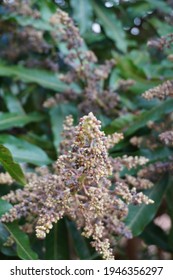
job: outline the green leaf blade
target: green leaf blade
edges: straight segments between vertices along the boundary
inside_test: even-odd
[[[27,235],[23,232],[20,229],[17,223],[18,222],[12,222],[14,223],[3,224],[6,229],[10,234],[13,238],[16,243],[17,247],[17,253],[20,258],[26,260],[34,260],[38,259],[38,257],[36,253],[32,250],[29,243],[29,239]],[[11,204],[4,200],[0,199],[0,217],[7,212],[12,208],[12,206]]]
[[[14,159],[18,162],[24,162],[29,163],[40,166],[47,165],[52,163],[52,161],[45,152],[41,148],[22,139],[14,137],[15,136],[10,135],[2,134],[0,138],[0,143],[10,150],[13,155]]]
[[[121,23],[117,18],[114,12],[105,8],[103,4],[98,1],[93,1],[93,7],[98,18],[98,19],[103,27],[106,34],[110,39],[114,41],[117,47],[120,51],[125,52],[127,51],[127,44],[124,31]]]
[[[65,260],[70,259],[69,253],[68,234],[67,227],[65,221],[65,219],[60,219],[57,224],[55,224],[53,228],[47,236],[45,242],[46,251],[45,255],[45,259],[52,260]]]
[[[163,115],[170,113],[172,111],[173,103],[173,99],[171,100],[168,99],[160,104],[149,110],[147,110],[140,114],[140,115],[130,126],[126,131],[124,136],[128,136],[132,134],[142,127],[146,126],[147,122],[151,120],[151,121],[155,121],[158,120],[163,117]]]
[[[71,221],[67,221],[67,225],[69,230],[69,232],[72,238],[74,248],[76,253],[80,259],[81,260],[83,260],[90,259],[92,256],[85,238],[82,236],[80,231],[78,230],[77,229],[75,223]]]
[[[91,17],[93,13],[91,2],[90,0],[79,0],[77,4],[76,1],[77,0],[71,0],[71,3],[70,1],[73,11],[74,15],[74,19],[78,22],[80,31],[81,34],[83,35],[91,28],[92,24]]]
[[[9,111],[11,113],[25,114],[24,110],[21,105],[17,97],[11,93],[9,92],[5,92],[3,95],[4,100]]]
[[[35,112],[28,114],[11,113],[4,113],[0,114],[0,131],[8,129],[15,127],[22,127],[32,122],[38,122],[42,120],[43,120],[43,116]]]
[[[173,251],[172,247],[169,245],[168,240],[168,235],[159,227],[153,223],[151,222],[144,230],[142,234],[140,236],[145,242],[146,244],[151,245],[155,245],[162,249],[162,250],[167,251],[172,253]]]
[[[54,72],[38,69],[31,69],[23,67],[19,65],[13,66],[15,65],[5,65],[5,63],[1,61],[0,62],[0,76],[5,77],[13,77],[23,81],[23,82],[30,83],[35,83],[45,88],[47,88],[55,91],[62,92],[67,91],[72,87],[79,91],[79,88],[75,85],[68,86],[59,80],[57,74],[53,73]]]
[[[0,144],[0,161],[3,166],[8,173],[18,182],[23,185],[27,184],[26,183],[26,180],[23,172],[19,164],[15,162],[14,161],[10,151],[4,146]]]
[[[62,141],[62,137],[61,134],[63,130],[63,123],[65,119],[65,117],[71,114],[74,115],[76,115],[76,107],[71,104],[60,104],[56,106],[49,111],[51,125],[53,137],[54,139],[54,145],[57,150],[58,148],[58,147],[61,141]]]
[[[8,231],[12,237],[15,241],[17,245],[17,253],[20,258],[24,260],[37,260],[38,258],[37,254],[31,249],[28,236],[23,232],[19,229],[19,227],[16,222],[11,223],[5,224],[5,227]]]
[[[165,193],[168,181],[168,177],[166,176],[161,180],[152,188],[149,190],[143,192],[151,199],[154,200],[154,203],[149,205],[144,204],[135,206],[130,204],[129,209],[129,213],[125,221],[125,222],[127,226],[132,232],[133,236],[137,236],[142,233],[142,232],[147,225],[154,217],[161,203],[163,197]]]

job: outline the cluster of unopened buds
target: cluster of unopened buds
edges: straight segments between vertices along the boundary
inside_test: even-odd
[[[60,79],[64,82],[68,84],[76,82],[83,86],[82,91],[82,96],[78,94],[73,90],[65,93],[56,95],[52,97],[44,102],[44,107],[51,108],[49,107],[56,106],[59,102],[66,101],[76,100],[78,104],[79,111],[83,113],[81,115],[89,113],[89,111],[96,112],[103,112],[107,115],[115,114],[119,98],[116,92],[105,86],[105,82],[109,75],[112,69],[115,65],[115,59],[106,60],[102,65],[97,65],[97,58],[94,53],[90,50],[88,50],[84,41],[81,37],[78,29],[75,25],[72,19],[68,14],[60,9],[58,9],[56,13],[50,18],[50,22],[53,28],[52,35],[55,39],[57,38],[58,43],[64,43],[68,51],[61,55],[61,57],[68,66],[70,66],[70,70],[65,74],[61,74]],[[127,88],[128,87],[128,83],[126,83]]]
[[[141,177],[148,178],[154,180],[158,179],[159,174],[161,176],[165,173],[169,172],[172,173],[173,167],[173,160],[171,156],[169,156],[166,161],[161,162],[157,162],[153,164],[151,164],[143,169],[139,171],[138,175]],[[170,113],[169,118],[167,115],[167,120],[162,123],[157,124],[152,121],[148,122],[148,127],[153,130],[159,134],[158,137],[160,141],[161,142],[167,146],[173,147],[173,130],[170,130],[170,129],[170,125],[172,129],[172,117]],[[171,80],[167,80],[161,84],[144,92],[143,97],[148,100],[155,98],[159,99],[159,100],[163,101],[168,98],[173,98],[173,81]],[[169,130],[165,131],[166,125]],[[153,146],[155,145],[157,148],[157,143],[156,141]],[[169,35],[168,37],[173,38],[172,33],[170,37]],[[160,133],[163,128],[164,132]],[[152,147],[150,144],[150,148]]]
[[[65,216],[74,221],[84,236],[92,239],[91,244],[104,259],[114,259],[112,246],[115,240],[112,236],[122,235],[128,238],[132,237],[130,230],[127,228],[123,221],[128,213],[128,204],[153,203],[150,199],[141,192],[137,192],[137,181],[132,176],[124,179],[114,175],[114,171],[116,164],[122,167],[133,168],[138,165],[142,165],[146,163],[146,159],[142,157],[135,157],[135,158],[124,156],[123,158],[111,159],[108,154],[108,149],[123,139],[123,134],[115,133],[107,137],[101,129],[101,122],[91,113],[81,118],[79,124],[75,127],[71,116],[67,117],[65,122],[63,135],[65,140],[60,144],[59,157],[54,165],[54,173],[46,172],[46,176],[38,173],[28,176],[28,183],[24,188],[13,191],[1,198],[8,201],[14,205],[8,212],[2,216],[1,221],[6,223],[24,217],[27,223],[35,224],[36,237],[44,239],[56,222]],[[142,183],[145,188],[153,186],[146,181]]]
[[[154,98],[159,98],[157,99],[163,100],[169,97],[173,97],[173,81],[167,80],[169,81],[166,81],[162,84],[148,90],[143,94],[143,97],[148,100],[150,100]]]

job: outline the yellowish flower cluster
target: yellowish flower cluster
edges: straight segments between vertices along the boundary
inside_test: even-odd
[[[81,118],[78,126],[74,127],[72,117],[67,117],[64,126],[64,130],[63,134],[65,138],[60,147],[60,155],[54,166],[54,175],[47,171],[43,172],[39,169],[36,174],[27,176],[29,182],[24,188],[8,194],[2,198],[14,204],[10,211],[2,216],[1,222],[10,222],[23,216],[26,220],[26,228],[30,230],[29,224],[35,224],[36,237],[44,239],[53,226],[53,223],[57,223],[62,217],[66,216],[73,220],[84,236],[92,239],[91,243],[100,254],[106,259],[113,259],[112,240],[114,235],[122,235],[131,239],[131,233],[122,221],[128,215],[128,204],[154,203],[141,192],[137,192],[134,181],[129,179],[132,188],[129,187],[125,179],[121,179],[113,175],[115,166],[108,154],[108,150],[113,144],[113,139],[116,143],[122,139],[122,134],[116,133],[108,138],[101,129],[101,123],[92,113]],[[117,167],[119,162],[120,170],[125,166],[131,168],[139,164],[144,164],[147,162],[145,158],[136,157],[134,158],[125,156],[117,159]],[[110,188],[113,183],[114,189]],[[71,136],[68,141],[69,132]]]
[[[145,99],[150,100],[154,98],[159,98],[157,99],[163,100],[167,98],[168,97],[173,97],[173,81],[169,81],[169,80],[160,85],[155,87],[148,90],[142,95]]]

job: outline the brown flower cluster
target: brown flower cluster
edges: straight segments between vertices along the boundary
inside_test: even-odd
[[[65,44],[68,51],[64,52],[63,57],[66,64],[70,67],[70,71],[66,74],[61,76],[62,81],[69,84],[75,81],[79,82],[80,85],[82,85],[83,91],[82,96],[80,96],[74,92],[64,93],[63,96],[64,100],[72,100],[76,99],[78,102],[80,111],[85,114],[90,111],[95,112],[102,111],[106,112],[107,115],[115,113],[117,109],[116,109],[119,99],[117,93],[113,91],[108,88],[104,88],[104,83],[106,79],[107,79],[112,68],[115,64],[115,60],[106,60],[103,65],[97,65],[97,59],[95,55],[92,51],[88,50],[83,40],[80,35],[77,27],[75,26],[73,21],[66,12],[58,9],[56,14],[51,17],[50,21],[53,27],[52,36],[58,40],[58,44],[60,42]],[[58,94],[54,97],[44,103],[44,107],[51,107],[55,105],[60,101],[62,101],[62,95]]]
[[[37,24],[36,20],[39,19],[41,22],[41,16],[38,8],[31,3],[31,1],[25,0],[17,0],[13,1],[8,1],[4,2],[5,11],[6,17],[2,17],[0,25],[1,32],[6,33],[6,43],[1,45],[0,54],[1,58],[5,59],[10,62],[16,62],[22,60],[22,64],[30,68],[35,68],[33,67],[48,69],[53,71],[57,71],[58,67],[56,49],[54,45],[49,42],[49,44],[45,38],[45,31],[41,28],[36,28],[32,25],[20,26],[20,20],[33,20],[33,23]],[[10,17],[11,14],[19,19],[19,23],[9,20],[7,25],[8,16],[10,20]]]
[[[160,140],[166,145],[173,146],[173,131],[168,131],[161,133],[159,136]]]
[[[153,180],[157,180],[159,176],[164,174],[165,173],[169,172],[171,173],[173,169],[173,159],[171,156],[166,160],[168,161],[161,162],[157,162],[153,164],[151,164],[145,168],[139,171],[138,176],[140,177],[147,178]],[[164,122],[158,123],[158,124],[151,121],[148,123],[148,127],[153,130],[159,134],[159,138],[161,142],[168,146],[172,146],[173,144],[173,130],[167,130],[165,130],[169,128],[171,127],[172,129],[172,117],[170,113],[164,120]],[[143,97],[148,100],[152,99],[153,98],[157,98],[161,100],[163,100],[169,97],[173,98],[173,81],[168,80],[162,84],[154,88],[147,91],[143,94]],[[155,143],[151,145],[150,146],[149,144],[150,148],[155,146],[157,149],[158,145],[157,141],[155,141]],[[161,133],[162,129],[167,131],[165,131]]]
[[[166,36],[162,36],[162,37],[157,39],[153,39],[149,41],[148,41],[147,45],[149,46],[147,47],[153,47],[159,49],[161,51],[165,48],[170,48],[172,43],[173,43],[173,33],[169,33],[171,34],[167,34]]]
[[[8,174],[10,173],[5,172],[7,173],[0,173],[0,184],[3,184],[10,185],[14,182],[13,178]]]
[[[138,177],[141,178],[146,178],[153,181],[157,181],[159,177],[160,178],[164,174],[168,172],[172,173],[173,169],[173,160],[169,161],[161,162],[160,161],[153,164],[151,164],[146,167],[142,169],[138,172]]]
[[[172,128],[172,113],[165,116],[164,121],[157,122],[149,121],[147,124],[148,128],[151,129],[151,133],[150,137],[141,136],[139,137],[134,136],[130,141],[132,145],[135,145],[139,147],[149,147],[153,151],[161,148],[161,142],[168,146],[173,147],[173,130],[169,130]],[[139,180],[139,185],[138,183],[139,189],[141,184],[144,185],[146,184],[150,186],[151,182],[150,180],[156,181],[164,175],[164,174],[169,172],[171,175],[173,168],[173,158],[170,152],[170,156],[162,162],[160,161],[156,162],[145,167],[140,170],[137,175]],[[161,85],[147,91],[143,95],[143,97],[149,100],[153,98],[159,98],[161,101],[167,97],[173,97],[173,85],[172,81],[167,81]],[[129,184],[132,180],[135,183],[136,178],[129,181],[129,175],[128,180]],[[150,181],[147,183],[148,180]]]
[[[45,173],[37,169],[37,174],[31,174],[28,178],[29,182],[25,187],[14,192],[13,191],[2,198],[14,204],[13,208],[1,218],[1,222],[8,222],[25,217],[27,224],[34,224],[37,237],[43,239],[51,229],[54,224],[64,216],[66,216],[73,220],[84,236],[92,239],[91,243],[104,259],[113,259],[113,251],[112,247],[115,241],[114,235],[123,235],[130,239],[131,233],[122,221],[128,215],[128,204],[152,203],[152,201],[141,192],[137,192],[138,182],[133,177],[121,178],[114,173],[119,172],[125,165],[129,169],[146,163],[146,159],[138,157],[134,158],[125,156],[124,158],[111,159],[108,154],[108,148],[112,147],[113,141],[116,143],[122,139],[122,134],[116,133],[108,137],[100,130],[101,126],[100,121],[96,119],[92,112],[89,114],[81,118],[78,126],[74,128],[72,117],[67,117],[64,126],[64,130],[63,134],[65,138],[60,147],[60,155],[54,166],[54,174],[51,174],[47,169]],[[151,187],[147,181],[143,181],[139,188],[144,188]]]
[[[173,81],[169,81],[169,80],[167,81],[162,84],[158,86],[148,90],[142,95],[145,99],[150,100],[154,98],[159,98],[157,99],[163,100],[167,98],[168,97],[173,97]]]
[[[3,0],[4,4],[6,4],[10,11],[11,12],[15,12],[20,15],[26,16],[30,16],[34,18],[40,18],[40,14],[38,10],[37,9],[33,9],[31,4],[30,2],[32,1],[28,0]]]

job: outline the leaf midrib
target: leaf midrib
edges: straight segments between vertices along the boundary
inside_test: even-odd
[[[15,68],[8,66],[10,67],[3,66],[5,65],[0,65],[0,73],[4,71],[8,71],[8,72],[7,76],[11,76],[15,75],[19,77],[20,78],[22,77],[26,82],[29,81],[34,83],[38,83],[39,85],[43,85],[42,84],[46,87],[50,87],[57,90],[58,87],[58,90],[65,90],[67,85],[57,84],[60,83],[57,78],[57,83],[53,82],[51,82],[46,79],[46,81],[43,79],[41,79],[33,75],[32,77],[28,76],[28,72],[26,75],[24,72],[22,72],[23,69],[22,68],[18,70],[19,69],[13,69]],[[28,71],[29,73],[28,69],[24,69],[24,71]],[[52,73],[52,77],[54,78],[55,77]],[[4,76],[6,76],[5,74]]]
[[[33,116],[29,116],[21,115],[23,116],[19,115],[21,116],[13,116],[5,118],[4,120],[0,119],[0,125],[2,125],[10,123],[13,121],[21,121],[22,118],[22,122],[23,121],[21,125],[24,123],[31,122],[31,121],[35,121],[37,120],[36,116],[35,119]],[[1,130],[1,126],[0,128]],[[39,120],[39,117],[38,118]]]
[[[128,223],[128,227],[131,228],[132,228],[132,226],[136,221],[137,219],[138,221],[138,218],[143,210],[146,206],[144,203],[138,211],[137,214],[136,214],[134,219],[130,221],[132,222]],[[150,193],[150,197],[152,200],[152,196],[155,192],[155,187]],[[156,204],[158,203],[154,202],[156,206]]]
[[[104,21],[108,26],[108,29],[109,27],[112,31],[112,24],[107,18],[102,11],[99,6],[95,3],[94,4],[97,10],[98,14],[100,14],[100,18],[101,16]],[[115,29],[113,29],[114,30],[114,34],[116,34],[116,36],[121,34],[118,32],[117,33]]]
[[[19,247],[23,250],[30,260],[32,260],[33,259],[23,246],[13,233],[8,227],[8,226],[5,225],[5,227],[12,236],[17,244],[18,244]]]

